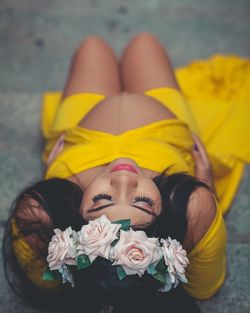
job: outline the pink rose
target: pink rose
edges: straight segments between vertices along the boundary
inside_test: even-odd
[[[49,244],[48,249],[48,255],[47,260],[49,264],[49,269],[54,270],[58,269],[64,264],[73,265],[77,264],[75,259],[76,257],[76,248],[75,244],[76,240],[76,235],[75,231],[72,230],[70,226],[64,231],[59,230],[61,229],[54,229],[55,234],[52,238]]]
[[[189,263],[189,261],[186,255],[186,251],[182,248],[181,244],[176,240],[169,237],[165,240],[161,238],[162,247],[162,251],[164,258],[165,263],[168,267],[168,271],[170,276],[171,282],[176,284],[178,281],[179,277],[181,281],[186,282],[185,273],[185,268]]]
[[[148,238],[144,231],[135,231],[131,229],[129,231],[125,231],[121,230],[120,238],[117,244],[113,247],[112,256],[114,260],[113,265],[121,265],[123,269],[127,275],[139,274],[137,275],[142,276],[149,265],[153,263],[157,263],[162,256],[161,249],[159,247],[159,243],[158,238]]]
[[[104,214],[101,217],[89,222],[89,225],[84,225],[78,233],[79,239],[79,244],[77,248],[78,255],[84,254],[88,256],[92,263],[96,257],[100,256],[108,259],[111,247],[111,243],[118,238],[116,235],[121,226],[120,224],[112,224]]]

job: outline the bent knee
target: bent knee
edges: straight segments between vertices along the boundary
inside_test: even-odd
[[[158,38],[153,34],[149,32],[142,32],[138,34],[133,38],[131,40],[126,47],[123,52],[123,56],[124,56],[128,53],[127,52],[131,53],[132,50],[133,52],[134,53],[138,52],[137,53],[141,54],[142,51],[157,50],[161,51],[164,49],[163,46]]]
[[[141,32],[136,35],[132,40],[131,43],[136,44],[134,43],[138,44],[139,42],[139,44],[150,43],[153,41],[153,42],[158,41],[157,36],[150,32],[148,32],[144,31],[146,32]]]
[[[81,54],[87,50],[93,50],[91,49],[101,48],[105,47],[105,48],[109,47],[108,43],[102,37],[95,35],[89,35],[81,42],[80,42],[75,50],[75,55]]]

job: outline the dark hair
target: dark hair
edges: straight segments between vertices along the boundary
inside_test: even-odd
[[[27,277],[17,261],[12,248],[12,241],[16,239],[11,234],[11,222],[14,216],[20,232],[18,236],[27,237],[31,235],[36,237],[37,241],[45,244],[32,246],[38,257],[46,263],[47,247],[55,228],[65,229],[69,226],[78,231],[85,222],[80,214],[79,209],[83,194],[82,190],[76,184],[64,179],[54,178],[47,180],[42,180],[22,191],[14,203],[13,208],[6,223],[3,245],[3,254],[5,274],[10,285],[16,293],[37,307],[49,310],[59,310],[63,312],[75,312],[98,313],[106,304],[114,307],[112,313],[135,312],[165,312],[167,308],[169,312],[201,312],[195,302],[186,292],[181,284],[167,293],[161,293],[157,291],[161,286],[151,275],[145,274],[140,278],[136,275],[128,275],[121,282],[117,276],[115,267],[111,265],[109,261],[98,257],[88,269],[78,271],[75,276],[76,288],[65,286],[51,290],[35,286]],[[186,211],[190,194],[197,188],[201,186],[209,188],[206,184],[185,173],[166,175],[167,169],[153,179],[160,192],[162,199],[162,210],[159,216],[155,218],[154,222],[143,230],[150,236],[165,238],[169,236],[176,239],[182,243],[185,236],[187,225]],[[33,215],[32,221],[28,223],[25,217],[27,210]],[[27,200],[31,198],[35,200],[39,205],[34,208]],[[42,210],[46,218],[40,219],[37,210]]]

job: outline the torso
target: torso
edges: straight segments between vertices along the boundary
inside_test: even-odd
[[[122,93],[105,98],[79,122],[79,126],[90,129],[100,131],[107,132],[115,135],[119,135],[123,132],[155,122],[160,120],[176,118],[174,114],[159,102],[151,97],[141,94],[122,92]],[[90,181],[96,176],[103,171],[107,164],[93,168],[80,173],[69,178],[71,181],[76,183],[85,189]],[[144,169],[145,173],[152,178],[160,174],[160,173],[146,169]]]

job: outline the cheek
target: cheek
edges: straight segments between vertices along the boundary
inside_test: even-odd
[[[139,211],[140,210],[135,210],[135,212],[134,210],[132,215],[131,213],[131,224],[136,225],[140,225],[151,224],[153,222],[154,218],[155,217],[151,216]]]
[[[154,208],[154,212],[158,215],[160,214],[162,206],[162,202],[161,195],[157,187],[154,182],[150,179],[149,181],[143,182],[145,183],[141,185],[141,188],[142,192],[146,193],[147,192],[149,197],[153,199],[155,203]]]
[[[88,219],[88,215],[93,213],[88,213],[87,211],[93,204],[92,198],[96,195],[100,193],[105,193],[109,194],[110,192],[111,191],[107,190],[107,183],[104,179],[98,178],[93,182],[85,189],[81,206],[81,213],[84,219]]]
[[[89,213],[86,211],[92,206],[93,202],[92,199],[95,194],[89,188],[85,190],[84,193],[81,205],[81,209],[80,210],[83,218],[86,220]]]
[[[89,207],[86,202],[87,201],[83,200],[82,203],[80,211],[82,216],[84,220],[88,220],[88,215],[87,211]]]

